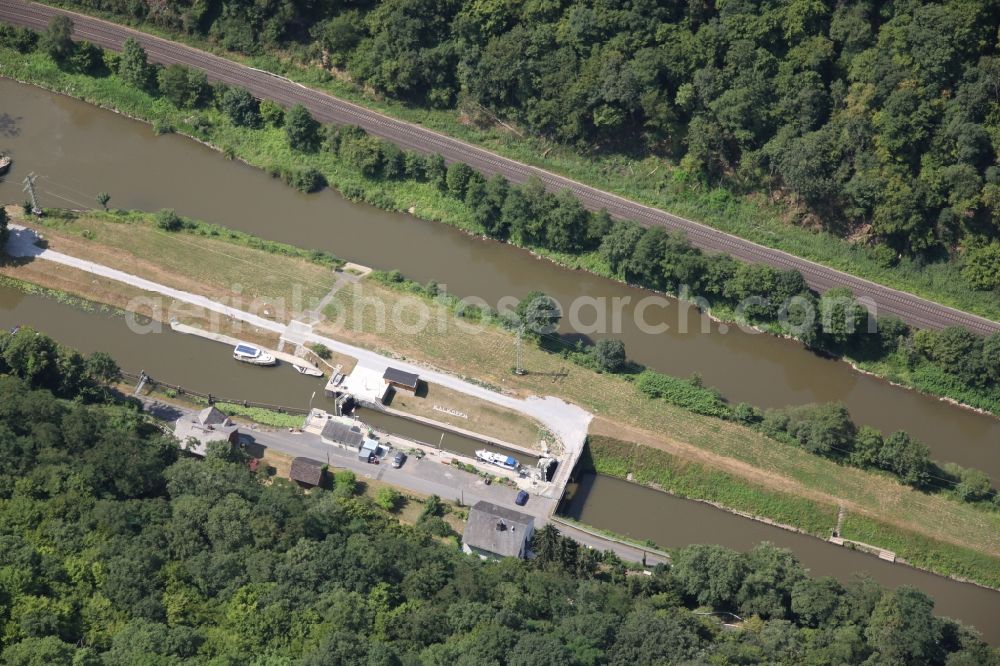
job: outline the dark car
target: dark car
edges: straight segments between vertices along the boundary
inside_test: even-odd
[[[524,490],[520,490],[517,495],[515,500],[515,504],[519,506],[524,506],[527,502],[529,498],[529,494]]]
[[[407,459],[406,454],[400,451],[395,454],[392,461],[392,468],[401,468]]]

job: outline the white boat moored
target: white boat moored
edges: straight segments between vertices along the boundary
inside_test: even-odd
[[[304,366],[293,364],[294,369],[301,374],[309,376],[318,377],[323,377],[324,373],[318,369],[313,367],[308,366]]]
[[[236,360],[256,365],[266,366],[270,366],[276,363],[275,357],[254,346],[244,343],[240,343],[234,348],[233,357]]]
[[[520,464],[515,458],[483,449],[476,451],[476,457],[481,461],[501,467],[505,469],[516,471],[520,468]]]

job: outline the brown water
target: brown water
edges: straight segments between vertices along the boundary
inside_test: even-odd
[[[868,574],[882,585],[893,589],[901,585],[916,586],[934,598],[936,613],[977,627],[991,644],[1000,644],[1000,625],[995,620],[1000,608],[1000,593],[968,584],[961,583],[903,565],[885,562],[876,557],[831,544],[816,538],[792,532],[738,516],[705,504],[675,497],[668,494],[611,477],[585,474],[577,485],[570,487],[562,513],[591,526],[616,532],[638,540],[650,539],[662,547],[674,548],[692,544],[715,544],[745,552],[764,540],[792,551],[813,576],[832,576],[844,582],[859,574]]]
[[[519,296],[540,288],[567,306],[574,297],[631,298],[632,305],[650,293],[582,272],[564,269],[511,247],[467,235],[449,227],[348,202],[330,190],[314,195],[301,195],[255,168],[225,160],[221,155],[193,141],[175,135],[155,136],[149,127],[72,99],[0,78],[0,150],[8,150],[16,160],[13,171],[0,186],[0,201],[22,201],[21,180],[29,171],[37,172],[42,205],[92,207],[97,191],[110,192],[112,206],[153,210],[170,206],[181,213],[304,247],[324,249],[350,260],[380,268],[394,268],[421,282],[434,278],[459,296],[478,296],[495,305],[502,296]],[[974,466],[1000,480],[1000,420],[955,407],[852,371],[845,363],[819,358],[791,341],[729,329],[726,334],[688,307],[681,310],[673,299],[667,308],[653,307],[644,313],[648,324],[667,324],[671,329],[661,334],[642,333],[633,322],[632,306],[625,306],[621,334],[630,357],[656,369],[682,377],[696,372],[733,402],[744,401],[763,407],[826,401],[844,401],[856,421],[887,431],[904,429],[928,443],[936,459]],[[699,333],[704,322],[712,333]]]
[[[81,352],[105,351],[113,355],[123,370],[135,374],[142,370],[155,379],[231,400],[246,400],[283,406],[305,408],[309,406],[313,391],[316,391],[315,406],[325,404],[332,409],[333,405],[324,398],[324,381],[299,374],[288,363],[269,368],[253,366],[233,360],[229,346],[196,337],[175,333],[165,325],[162,332],[137,335],[129,329],[124,316],[84,311],[48,298],[25,294],[13,288],[0,287],[0,328],[30,326]]]
[[[856,572],[866,571],[889,588],[902,584],[915,585],[935,598],[939,613],[979,626],[988,640],[1000,644],[1000,629],[993,620],[1000,609],[1000,594],[898,565],[891,565],[880,560],[810,538],[742,518],[711,507],[610,478],[590,476],[571,489],[565,513],[583,522],[640,539],[651,539],[663,546],[679,546],[695,543],[714,543],[745,550],[764,539],[791,549],[815,575],[834,575],[844,580]],[[249,400],[302,408],[312,404],[333,408],[323,397],[323,381],[302,376],[286,365],[273,368],[260,368],[232,361],[228,346],[173,332],[166,326],[162,332],[137,335],[130,330],[123,316],[84,311],[48,298],[25,294],[15,289],[0,287],[0,327],[32,326],[85,353],[101,349],[112,354],[124,369],[135,373],[142,369],[162,381],[236,400]],[[448,434],[442,443],[440,430],[366,410],[362,418],[387,431],[466,453],[482,446],[473,440]],[[527,456],[515,454],[522,463],[534,464]]]
[[[481,441],[453,432],[444,430],[395,415],[366,408],[357,408],[355,412],[358,418],[363,422],[390,435],[396,435],[444,450],[469,456],[475,456],[476,451],[484,448],[515,457],[524,466],[534,467],[538,461],[538,457],[492,445],[488,445]]]

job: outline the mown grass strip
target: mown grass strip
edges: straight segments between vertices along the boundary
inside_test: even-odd
[[[699,464],[686,461],[663,451],[602,436],[591,436],[588,440],[589,457],[583,460],[581,464],[592,468],[595,472],[618,478],[631,480],[642,485],[656,487],[682,497],[710,501],[736,511],[768,519],[777,523],[791,526],[817,536],[827,537],[836,524],[838,509],[832,505],[826,505],[789,494],[766,489],[723,472],[707,468]]]
[[[840,533],[844,538],[870,544],[892,551],[912,565],[945,575],[972,581],[995,588],[1000,588],[1000,558],[901,530],[879,521],[863,516],[847,513]]]

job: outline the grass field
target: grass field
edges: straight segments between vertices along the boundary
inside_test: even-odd
[[[15,214],[15,221],[31,227],[44,236],[48,248],[131,273],[141,273],[145,277],[181,290],[197,291],[218,301],[266,315],[265,310],[285,313],[283,319],[288,319],[305,309],[311,309],[334,285],[333,269],[302,258],[268,253],[214,236],[205,236],[183,232],[166,232],[156,227],[153,215],[136,213],[122,215],[97,212],[63,218],[51,216],[27,219]]]
[[[868,250],[833,235],[796,225],[800,212],[773,202],[763,194],[740,196],[725,189],[700,182],[673,164],[654,157],[640,159],[619,155],[583,155],[567,147],[494,123],[476,125],[462,111],[422,109],[392,101],[316,67],[298,65],[280,52],[252,58],[222,51],[209,42],[195,40],[189,35],[167,33],[151,25],[141,25],[142,29],[190,44],[261,69],[278,73],[311,87],[470,142],[507,156],[709,225],[729,233],[958,308],[1000,320],[1000,304],[995,293],[972,291],[967,287],[956,262],[925,264],[905,259],[894,266],[881,265]],[[26,57],[0,48],[8,70],[31,75],[33,81],[67,90],[68,77],[60,77],[51,64],[32,62],[26,67],[22,61],[48,60],[36,55]],[[110,96],[85,89],[97,102],[125,110],[120,102],[136,104],[127,91],[119,90]],[[182,114],[171,109],[158,108],[154,119],[168,115],[173,126],[184,129]],[[418,215],[439,219],[431,209],[421,207]],[[80,97],[78,81],[72,81],[72,94]],[[237,148],[238,139],[232,144],[212,141],[224,147]],[[388,199],[399,193],[385,192]],[[170,106],[159,100],[161,107]]]

